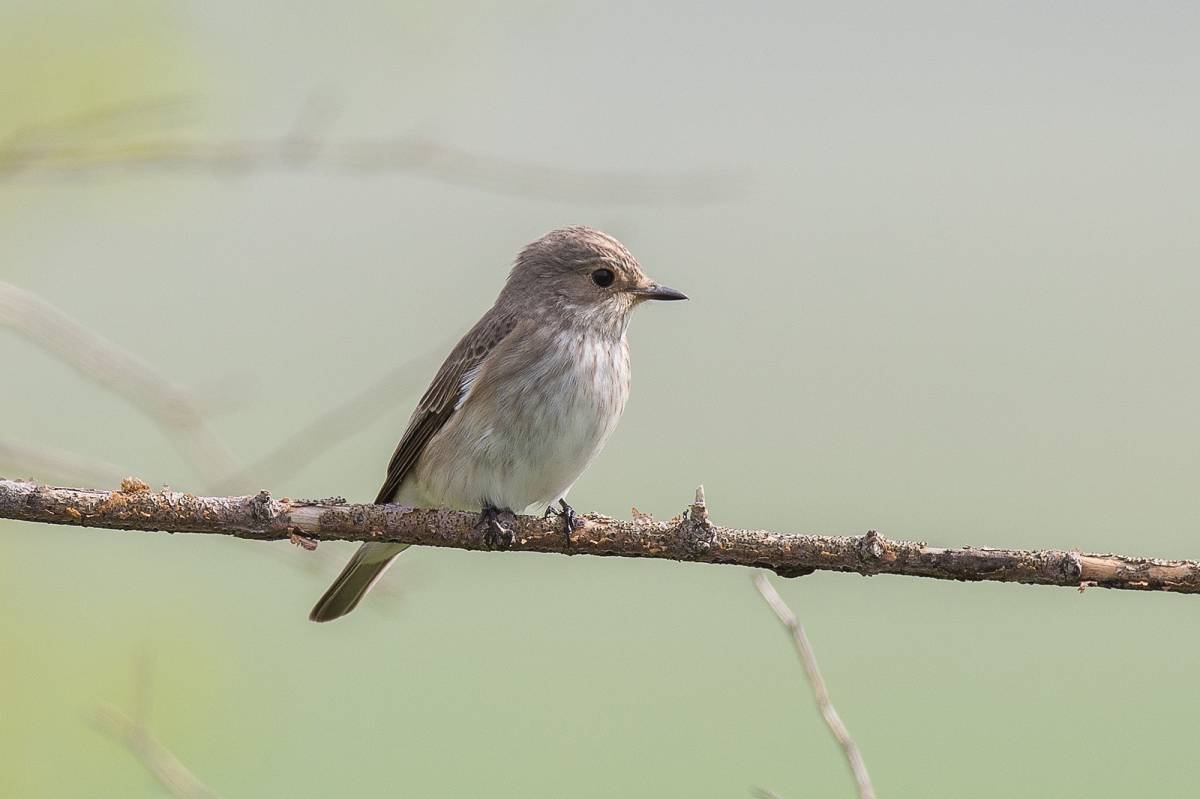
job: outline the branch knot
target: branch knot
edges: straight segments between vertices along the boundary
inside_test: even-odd
[[[1062,559],[1060,566],[1060,570],[1068,579],[1075,580],[1081,580],[1083,573],[1083,567],[1082,562],[1077,553],[1072,552],[1066,554]]]
[[[865,535],[861,536],[857,543],[856,548],[861,560],[867,563],[879,562],[885,559],[890,549],[889,542],[875,530],[869,530]]]
[[[684,513],[678,528],[683,545],[692,556],[699,556],[709,551],[712,547],[715,536],[715,529],[710,520],[706,504],[703,486],[697,488],[692,505]]]
[[[265,524],[271,522],[275,517],[274,504],[268,491],[263,490],[251,499],[250,504],[251,515],[254,520]]]

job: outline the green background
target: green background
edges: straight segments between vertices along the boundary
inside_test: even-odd
[[[847,534],[871,529],[941,545],[1041,546],[1175,557],[1198,556],[1200,283],[1200,53],[1196,4],[886,3],[727,4],[483,4],[105,3],[9,1],[0,10],[0,137],[114,104],[182,95],[185,119],[152,114],[109,121],[103,137],[259,140],[284,135],[312,96],[341,109],[327,138],[340,142],[409,133],[484,156],[613,176],[604,197],[567,185],[541,192],[521,169],[490,191],[391,169],[344,170],[320,158],[310,167],[230,171],[181,166],[0,172],[0,278],[37,293],[218,407],[212,425],[245,465],[410,359],[411,379],[334,446],[313,448],[287,472],[256,474],[242,490],[370,500],[409,412],[447,346],[490,304],[518,247],[553,226],[587,223],[617,234],[655,277],[690,294],[690,303],[641,309],[631,328],[634,392],[622,426],[571,496],[575,507],[626,516],[632,504],[665,518],[682,509],[703,481],[715,521],[732,526]],[[792,649],[742,569],[620,560],[413,550],[362,610],[336,625],[311,625],[305,615],[351,547],[323,543],[318,551],[184,535],[114,534],[0,522],[0,795],[18,797],[164,796],[130,754],[85,723],[99,702],[131,712],[142,684],[154,734],[221,796],[734,797],[765,785],[788,799],[853,795],[846,768],[817,715]],[[1186,795],[1194,792],[1200,602],[1189,597],[823,574],[775,584],[807,625],[838,709],[859,742],[881,797]],[[107,460],[152,482],[199,492],[212,487],[146,416],[12,332],[0,331],[0,439]],[[717,194],[644,199],[617,174],[715,169],[727,176]],[[62,480],[5,462],[1,474]],[[99,134],[74,128],[67,139],[88,144]]]

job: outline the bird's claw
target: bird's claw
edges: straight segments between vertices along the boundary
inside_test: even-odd
[[[479,521],[474,530],[483,536],[483,544],[490,549],[506,549],[511,546],[515,539],[513,528],[515,521],[515,515],[510,511],[488,507],[483,509]]]
[[[552,506],[547,508],[543,518],[547,518],[553,514],[563,520],[565,537],[567,546],[571,547],[571,535],[578,523],[578,515],[570,505],[563,499],[559,499],[560,510],[555,510]]]

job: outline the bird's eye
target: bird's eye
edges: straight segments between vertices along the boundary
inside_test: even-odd
[[[602,268],[596,270],[591,273],[591,278],[596,285],[602,287],[608,287],[614,282],[614,274],[611,270]]]

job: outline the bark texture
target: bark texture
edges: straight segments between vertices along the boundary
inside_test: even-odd
[[[765,568],[787,578],[824,570],[864,574],[893,574],[963,581],[989,581],[1061,586],[1200,593],[1200,563],[1058,550],[1021,550],[972,547],[938,548],[919,542],[888,539],[873,530],[861,536],[826,536],[728,528],[711,523],[701,488],[694,501],[682,514],[663,522],[635,512],[633,521],[619,520],[599,514],[582,514],[568,541],[561,519],[516,516],[511,543],[502,548],[514,551],[621,557],[641,557]],[[347,504],[341,497],[322,500],[273,499],[267,492],[241,497],[203,497],[168,491],[153,491],[140,481],[129,477],[118,491],[66,488],[0,479],[0,518],[108,529],[219,534],[260,541],[291,540],[307,543],[324,540],[381,541],[472,550],[492,549],[476,526],[477,514],[441,509],[425,509],[396,505]]]

